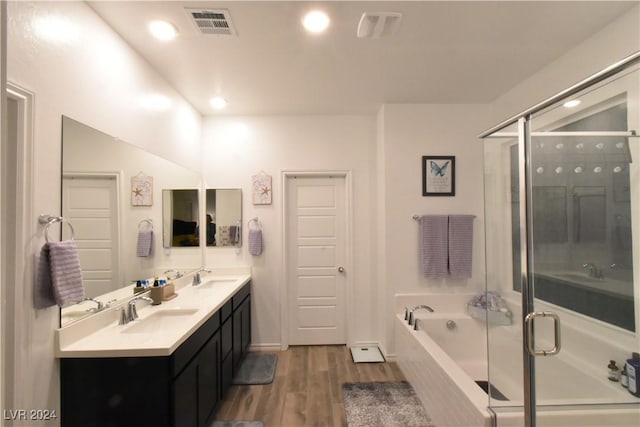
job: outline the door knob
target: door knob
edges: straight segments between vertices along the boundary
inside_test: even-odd
[[[344,273],[344,267],[340,266],[338,268],[338,272],[342,273],[343,271]]]

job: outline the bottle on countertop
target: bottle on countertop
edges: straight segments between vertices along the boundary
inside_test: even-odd
[[[610,360],[610,362],[608,366],[608,379],[615,382],[619,381],[619,376],[620,374],[619,369],[614,360]]]
[[[628,388],[628,384],[629,384],[628,380],[627,367],[626,363],[625,363],[621,371],[621,375],[620,382],[623,387]]]
[[[640,354],[636,352],[632,352],[632,358],[627,360],[626,363],[628,379],[628,391],[635,396],[640,397]]]

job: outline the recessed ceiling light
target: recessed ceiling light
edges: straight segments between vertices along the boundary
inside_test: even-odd
[[[314,10],[308,13],[304,16],[303,21],[303,25],[308,32],[315,33],[320,33],[326,30],[329,26],[330,20],[327,14],[321,11]]]
[[[177,28],[172,24],[166,21],[156,20],[150,22],[148,26],[149,30],[153,36],[160,40],[166,41],[174,39],[178,33]]]
[[[227,105],[227,101],[223,98],[218,96],[214,97],[210,100],[210,102],[211,106],[216,109],[219,110],[225,109]]]
[[[573,100],[571,100],[564,103],[563,106],[566,108],[573,108],[577,106],[581,103],[581,101],[577,99]]]

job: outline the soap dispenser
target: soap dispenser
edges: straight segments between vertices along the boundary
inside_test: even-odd
[[[628,381],[628,391],[635,396],[640,397],[640,354],[636,352],[632,353],[632,358],[627,360],[626,362]]]

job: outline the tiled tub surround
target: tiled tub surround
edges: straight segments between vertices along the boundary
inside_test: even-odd
[[[139,319],[124,325],[118,325],[120,313],[134,296],[116,304],[103,311],[72,323],[56,331],[56,342],[55,353],[58,358],[83,357],[120,357],[169,356],[177,348],[236,292],[251,279],[249,268],[235,268],[215,267],[210,269],[212,273],[202,273],[202,285],[192,286],[193,274],[189,274],[173,281],[175,285],[178,297],[154,307],[143,299],[136,303]],[[194,314],[187,316],[176,316],[175,323],[168,328],[160,328],[144,333],[128,333],[129,328],[144,321],[147,317],[161,310],[182,310],[195,309]],[[216,283],[207,285],[211,280]]]
[[[416,312],[420,330],[416,331],[405,322],[403,314],[398,315],[395,326],[398,362],[403,372],[414,387],[435,424],[439,426],[492,426],[488,397],[474,381],[487,379],[487,361],[486,330],[484,322],[472,318],[461,312],[440,312],[436,309],[435,313]],[[614,402],[627,402],[614,408],[590,409],[549,406],[552,410],[538,410],[538,418],[544,418],[545,425],[587,425],[636,426],[640,420],[640,402],[619,385],[606,380],[605,370],[591,371],[591,375],[575,367],[575,357],[565,350],[560,356],[537,359],[540,371],[545,373],[545,379],[538,379],[538,405],[571,405]],[[522,400],[522,382],[520,325],[492,326],[503,330],[492,335],[492,352],[491,383],[510,400],[507,401],[492,400],[492,406],[498,413],[499,425],[515,426],[524,425],[521,412]],[[450,319],[457,325],[452,331],[445,326]]]

